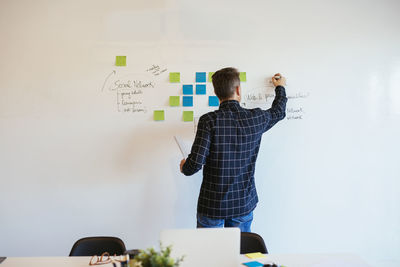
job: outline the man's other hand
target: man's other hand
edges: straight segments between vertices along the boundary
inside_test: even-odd
[[[185,163],[186,159],[182,159],[180,163],[180,170],[182,173],[182,168]]]
[[[280,86],[285,86],[286,84],[286,78],[284,77],[279,73],[275,74],[272,78],[272,82],[275,87]]]

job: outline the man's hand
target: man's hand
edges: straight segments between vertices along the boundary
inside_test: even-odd
[[[275,74],[272,78],[272,82],[275,87],[280,86],[285,86],[286,84],[286,78],[284,77],[279,73]]]
[[[180,170],[182,173],[182,168],[186,161],[186,159],[182,159],[180,163]]]

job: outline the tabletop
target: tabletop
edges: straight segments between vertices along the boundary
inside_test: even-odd
[[[288,267],[335,267],[339,266],[344,267],[370,267],[360,258],[353,254],[266,254],[264,258],[254,259],[247,258],[245,255],[240,255],[240,261],[237,266],[244,266],[243,263],[253,261],[257,261],[261,263],[274,263],[278,265],[282,265]],[[19,266],[28,267],[52,267],[56,266],[75,267],[89,267],[89,262],[91,257],[8,257],[0,266],[3,267],[15,267]],[[112,266],[112,264],[107,264],[105,265],[100,265],[105,267]]]

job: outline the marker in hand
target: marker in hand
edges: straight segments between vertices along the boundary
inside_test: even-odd
[[[285,77],[284,77],[279,73],[275,74],[272,78],[272,83],[273,83],[275,87],[280,86],[284,86],[286,85],[286,81]]]

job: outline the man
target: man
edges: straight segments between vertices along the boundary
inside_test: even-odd
[[[245,109],[240,106],[241,92],[239,73],[235,68],[224,68],[214,73],[212,80],[215,92],[221,103],[218,110],[206,114],[200,117],[195,139],[189,157],[181,161],[180,168],[182,173],[188,176],[198,172],[204,164],[202,183],[197,208],[197,227],[238,227],[244,232],[250,232],[250,226],[253,219],[253,212],[258,201],[254,178],[255,165],[262,135],[279,121],[285,117],[286,104],[287,100],[284,86],[286,79],[277,73],[272,79],[276,95],[271,108],[267,110],[256,109]]]

